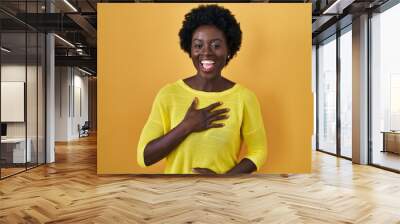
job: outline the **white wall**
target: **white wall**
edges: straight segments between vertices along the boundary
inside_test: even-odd
[[[55,141],[68,141],[68,131],[69,127],[68,123],[69,111],[69,89],[70,79],[69,68],[65,67],[56,67],[55,70]]]
[[[70,141],[79,137],[78,128],[78,124],[83,125],[88,119],[88,77],[87,77],[77,69],[70,67],[56,67],[55,100],[55,121],[56,125],[55,138],[56,141]]]
[[[71,135],[75,137],[75,139],[79,135],[77,127],[79,123],[81,126],[86,122],[84,121],[88,121],[88,77],[86,76],[84,77],[80,75],[83,73],[78,73],[78,76],[75,69],[74,81],[73,86],[74,84],[74,92],[72,93],[76,94],[73,96],[75,103],[74,101],[74,106],[72,116],[73,114]]]

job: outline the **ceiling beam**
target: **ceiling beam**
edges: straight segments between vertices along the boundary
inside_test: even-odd
[[[68,17],[78,25],[92,38],[93,38],[95,42],[97,38],[97,32],[96,28],[91,25],[86,18],[79,14],[80,13],[75,14],[76,13],[72,14],[67,14]]]
[[[87,56],[55,56],[55,65],[58,66],[78,66],[91,68],[91,70],[96,71],[97,65],[97,61],[95,57]]]

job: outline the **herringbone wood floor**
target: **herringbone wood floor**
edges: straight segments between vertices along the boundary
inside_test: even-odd
[[[231,177],[152,177],[125,175],[121,176],[96,176],[96,145],[95,138],[91,137],[80,141],[57,145],[56,163],[40,167],[7,179],[0,181],[0,223],[173,223],[372,223],[400,223],[400,175],[371,167],[354,165],[349,161],[315,152],[313,162],[313,174],[291,175],[287,178],[276,175],[262,175]]]

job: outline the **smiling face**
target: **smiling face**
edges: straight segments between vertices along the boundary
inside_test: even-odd
[[[204,25],[197,28],[194,32],[192,36],[191,54],[191,58],[195,67],[197,71],[197,75],[199,75],[203,78],[208,79],[213,79],[221,75],[221,71],[226,64],[228,53],[227,42],[224,33],[220,30],[214,26],[210,25]]]

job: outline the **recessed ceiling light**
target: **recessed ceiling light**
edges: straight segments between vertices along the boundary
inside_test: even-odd
[[[78,12],[78,10],[69,2],[67,1],[69,0],[64,0],[64,1],[74,12]]]
[[[78,71],[79,70],[84,73],[89,75],[92,76],[93,74],[89,72],[78,67]]]
[[[73,48],[75,48],[75,45],[74,45],[70,42],[60,36],[56,34],[53,35],[65,43]]]
[[[3,51],[7,53],[10,53],[12,51],[4,47],[1,47],[1,51]]]
[[[354,2],[356,0],[335,0],[328,8],[324,10],[322,14],[326,15],[327,14],[342,14],[344,9]]]

